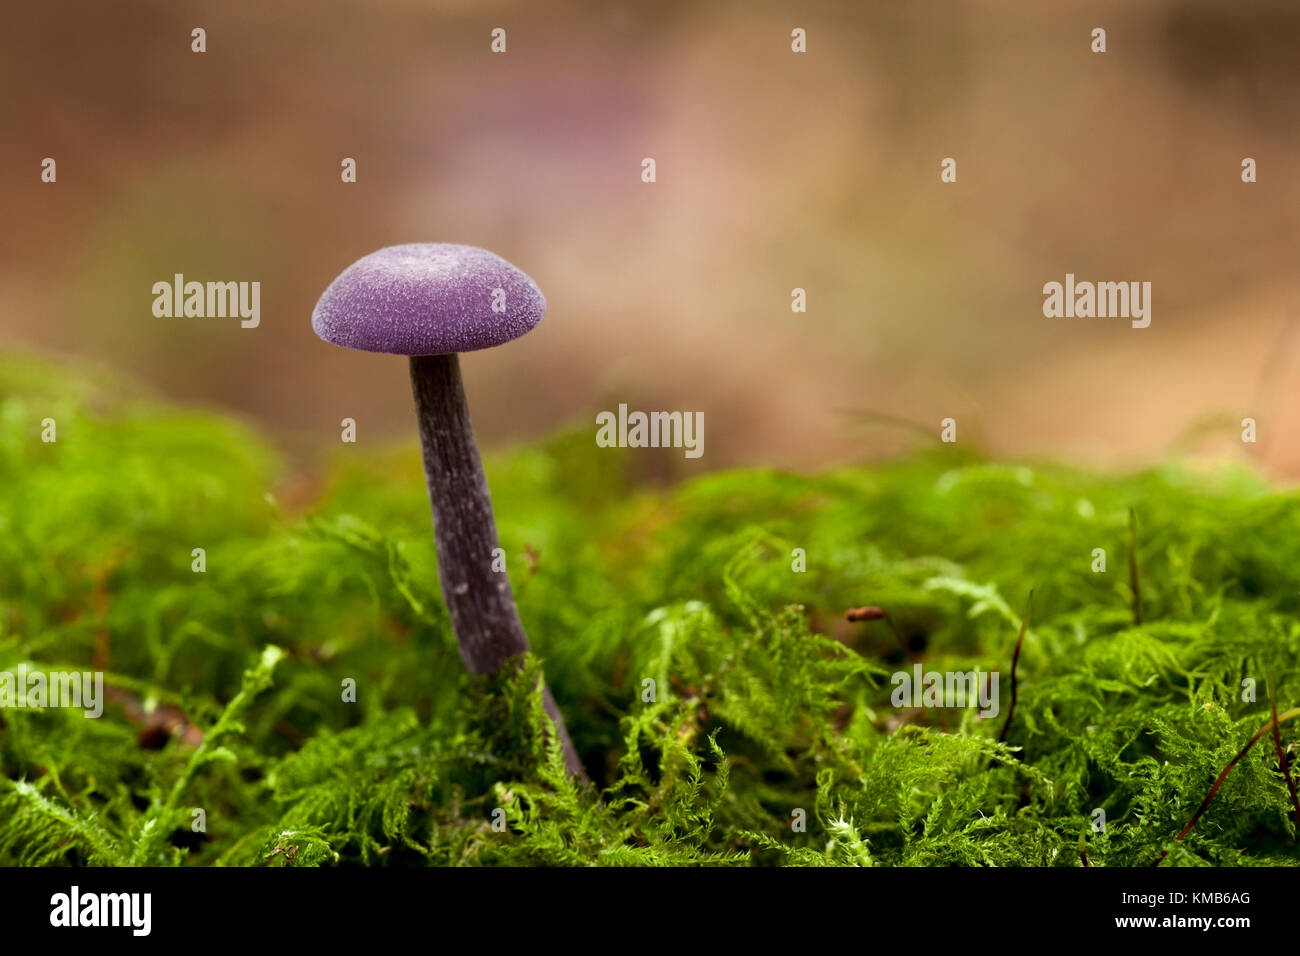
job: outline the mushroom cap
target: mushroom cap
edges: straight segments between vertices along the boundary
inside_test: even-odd
[[[546,310],[546,300],[531,278],[503,258],[479,247],[445,243],[417,243],[385,247],[356,261],[335,278],[317,302],[312,317],[312,328],[321,339],[336,345],[363,351],[407,355],[429,355],[463,352],[493,347],[523,335],[539,323]]]

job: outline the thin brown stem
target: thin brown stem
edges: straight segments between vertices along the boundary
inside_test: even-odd
[[[1281,741],[1275,697],[1271,680],[1269,680],[1269,697],[1272,720],[1272,733],[1275,749],[1293,806],[1297,822],[1297,834],[1300,835],[1300,801],[1297,797],[1297,790],[1289,769],[1289,762]]]
[[[908,658],[914,660],[915,656],[897,628],[891,616],[884,609],[877,606],[868,606],[857,608],[850,608],[845,613],[846,620],[850,622],[862,622],[880,620],[885,620],[894,637]]]
[[[1283,714],[1279,717],[1274,716],[1254,734],[1238,754],[1225,766],[1216,779],[1209,792],[1190,820],[1175,838],[1176,842],[1181,841],[1191,831],[1211,802],[1228,775],[1258,741],[1270,730],[1287,721],[1300,715],[1300,706]],[[1152,865],[1156,865],[1166,857],[1169,851],[1165,850]]]
[[[1134,508],[1129,509],[1129,542],[1128,561],[1130,584],[1132,596],[1132,611],[1134,626],[1142,624],[1142,609],[1139,570],[1137,559],[1137,521]]]
[[[505,569],[496,570],[499,542],[488,486],[471,424],[457,354],[410,357],[410,370],[434,526],[440,584],[463,662],[470,673],[493,674],[530,649]],[[552,694],[542,682],[543,703],[559,734],[568,770],[582,779],[586,777]]]
[[[1018,664],[1024,639],[1032,614],[1032,602],[1033,592],[1030,590],[1026,615],[1022,620],[1013,654],[1011,673],[1011,691],[1012,697],[1008,712],[998,739],[999,744],[1006,741],[1018,699],[1018,682],[1017,678]]]

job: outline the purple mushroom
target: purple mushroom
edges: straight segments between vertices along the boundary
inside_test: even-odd
[[[440,583],[464,665],[473,674],[491,674],[530,649],[506,572],[492,570],[494,551],[500,546],[490,496],[467,407],[457,353],[493,347],[522,336],[539,323],[547,309],[545,299],[533,280],[513,265],[485,249],[457,244],[423,243],[386,247],[353,263],[331,283],[313,309],[312,328],[326,342],[357,350],[410,356],[410,370],[435,533]],[[570,773],[586,777],[549,688],[543,687],[543,702],[559,736]]]

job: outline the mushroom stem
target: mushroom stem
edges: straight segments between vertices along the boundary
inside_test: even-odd
[[[457,354],[410,356],[410,370],[429,494],[433,515],[440,584],[463,662],[471,674],[495,674],[512,659],[531,650],[518,614],[507,572],[492,570],[494,551],[500,546],[489,491],[470,419]],[[568,771],[581,779],[587,779],[554,699],[543,681],[543,704],[557,731]]]

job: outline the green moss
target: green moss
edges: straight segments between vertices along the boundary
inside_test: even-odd
[[[256,435],[227,421],[154,405],[86,372],[9,359],[0,370],[0,669],[104,669],[116,695],[98,721],[73,710],[0,710],[0,864],[548,864],[1083,865],[1151,864],[1295,864],[1297,824],[1270,733],[1240,761],[1187,837],[1175,840],[1224,768],[1269,718],[1268,680],[1282,712],[1300,703],[1300,513],[1296,499],[1240,467],[1198,472],[1174,465],[1120,478],[1049,465],[1006,465],[950,448],[884,465],[805,476],[760,469],[717,473],[664,490],[637,482],[638,454],[596,448],[589,430],[560,434],[487,463],[515,592],[538,657],[521,673],[489,683],[465,677],[438,591],[430,521],[416,449],[346,448],[306,514],[287,514],[276,502],[277,458]],[[889,674],[912,667],[886,622],[845,623],[845,608],[881,605],[927,671],[1000,671],[1003,714],[985,721],[972,710],[892,707]],[[532,688],[541,663],[597,787],[581,791],[565,775]],[[1019,663],[1015,718],[999,744],[1011,687],[1010,659],[1031,589],[1035,602]],[[1135,512],[1143,624],[1134,624],[1128,566],[1130,508]],[[141,726],[152,714],[205,732],[159,736]],[[1297,752],[1296,722],[1285,722],[1280,741]],[[57,420],[58,442],[40,441],[44,418]],[[206,549],[206,573],[191,571],[192,548]],[[1107,572],[1092,572],[1095,548],[1106,549]],[[794,548],[806,551],[807,572],[792,571]],[[356,681],[356,703],[341,700],[346,679]]]

